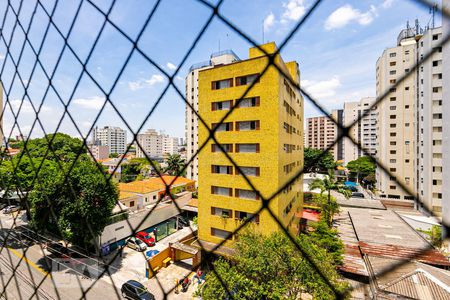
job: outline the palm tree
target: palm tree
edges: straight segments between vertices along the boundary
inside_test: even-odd
[[[308,185],[310,190],[318,189],[322,192],[320,192],[321,197],[326,190],[327,194],[327,204],[321,203],[321,204],[325,213],[325,216],[327,220],[327,224],[331,227],[332,215],[338,211],[338,207],[331,198],[331,191],[333,190],[344,195],[346,198],[350,198],[351,192],[347,189],[346,189],[344,185],[338,182],[335,178],[333,170],[328,170],[328,175],[326,175],[324,179],[317,178]]]
[[[169,155],[166,162],[167,162],[167,166],[164,171],[170,174],[171,175],[178,175],[183,176],[183,174],[179,174],[183,168],[185,164],[185,161],[182,159],[181,158],[179,154],[171,154],[173,155]]]

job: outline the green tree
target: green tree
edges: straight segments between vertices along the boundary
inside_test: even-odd
[[[87,149],[81,140],[62,133],[57,133],[55,134],[49,134],[42,138],[38,138],[29,140],[25,149],[25,144],[21,149],[21,150],[28,153],[23,153],[23,156],[29,156],[33,158],[42,158],[55,161],[66,162],[73,161],[80,152],[85,157]]]
[[[324,179],[317,178],[309,184],[309,190],[320,189],[320,195],[323,195],[324,192],[327,192],[327,203],[325,211],[321,211],[323,215],[327,221],[329,226],[331,226],[332,219],[333,215],[331,210],[332,204],[332,200],[331,191],[333,190],[344,195],[346,198],[350,197],[351,193],[348,189],[346,189],[344,185],[340,183],[336,180],[334,175],[333,170],[329,170],[327,174]]]
[[[304,148],[304,168],[305,172],[325,172],[330,169],[335,169],[335,162],[333,156],[329,152],[323,153],[323,151],[318,149],[310,148]]]
[[[311,232],[309,234],[313,243],[322,249],[325,249],[331,256],[333,258],[334,264],[338,265],[342,265],[343,261],[344,245],[340,239],[338,235],[338,231],[334,228],[330,228],[324,219],[321,219],[319,222],[312,224],[314,230]]]
[[[151,163],[145,158],[134,158],[123,164],[122,163],[121,174],[121,182],[130,182],[135,180],[139,180],[143,179],[148,176],[153,168]],[[154,167],[159,170],[160,166],[158,162],[152,161]]]
[[[179,154],[172,154],[174,155],[169,155],[169,156],[166,161],[167,162],[167,166],[164,171],[174,176],[180,173],[183,168],[185,164],[185,162],[181,157]],[[180,174],[180,176],[184,176],[184,174]]]
[[[233,258],[233,264],[221,258],[213,263],[216,273],[210,272],[206,277],[206,282],[201,294],[204,299],[226,299],[230,298],[222,284],[225,284],[233,299],[300,299],[303,293],[310,293],[314,299],[335,299],[333,292],[316,271],[311,264],[283,233],[279,232],[266,236],[251,231],[247,231],[239,235],[236,244],[236,253]],[[314,261],[318,267],[333,284],[337,290],[343,292],[347,288],[347,284],[340,281],[331,257],[326,251],[313,244],[308,236],[302,235],[295,239],[302,248]]]
[[[110,153],[109,156],[109,158],[118,158],[119,156],[119,154],[117,153]]]
[[[60,168],[54,165],[50,165],[42,169],[39,180],[29,195],[29,200],[31,204],[31,218],[30,223],[39,230],[47,230],[56,234],[60,234],[63,238],[86,249],[90,247],[94,238],[100,234],[108,223],[112,210],[118,199],[118,193],[116,185],[105,176],[91,160],[84,158],[77,162],[67,177]],[[68,163],[63,167],[68,168]]]
[[[376,169],[375,161],[369,156],[364,156],[352,161],[351,161],[347,164],[347,168],[350,172],[350,174],[352,174],[357,177],[356,178],[357,182],[358,182],[363,178],[369,175],[374,174],[375,174],[375,167]]]

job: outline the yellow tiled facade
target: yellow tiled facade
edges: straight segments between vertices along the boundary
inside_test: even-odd
[[[248,176],[263,197],[268,198],[298,172],[303,166],[303,98],[275,67],[271,67],[258,79],[251,75],[261,74],[269,60],[256,48],[249,48],[249,59],[200,71],[199,76],[199,113],[210,127],[219,122],[243,94],[253,80],[258,81],[243,99],[249,99],[243,101],[224,122],[229,124],[221,127],[215,135],[220,144],[229,144],[229,154]],[[199,155],[199,202],[198,207],[199,239],[214,244],[221,242],[228,232],[232,232],[238,227],[242,219],[249,218],[250,214],[256,212],[262,204],[261,200],[250,192],[250,187],[232,164],[211,139]],[[296,233],[299,219],[295,213],[301,211],[303,202],[302,179],[300,178],[286,190],[278,194],[271,202],[269,206],[282,223],[292,234]],[[276,231],[280,228],[266,210],[254,219],[255,228],[264,233]],[[298,65],[295,61],[284,63],[280,55],[276,55],[275,62],[296,83],[300,82]],[[199,147],[208,138],[208,130],[199,124]],[[273,53],[277,50],[275,43],[269,43],[261,46],[269,53]],[[226,241],[225,246],[232,246],[233,239]]]

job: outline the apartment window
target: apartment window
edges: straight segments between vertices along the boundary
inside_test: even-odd
[[[241,131],[255,130],[259,130],[260,126],[260,121],[258,120],[256,121],[242,121],[236,122],[236,130]]]
[[[442,181],[440,180],[433,180],[432,183],[434,186],[438,185],[442,185]]]
[[[389,90],[391,93],[396,92],[396,88],[390,88],[390,90]]]
[[[236,153],[259,153],[260,149],[260,148],[259,144],[236,144]]]
[[[433,144],[434,146],[441,145],[442,145],[442,140],[433,140]]]
[[[239,211],[235,211],[235,219],[240,220],[247,220],[253,217],[253,216],[255,217],[251,220],[254,221],[252,222],[259,223],[259,215],[255,215],[247,212]]]
[[[437,166],[433,166],[433,172],[440,172],[438,173],[442,172],[442,167]]]
[[[395,185],[391,185],[390,188],[390,189],[395,190],[396,188],[396,186]]]
[[[392,176],[390,176],[390,180],[392,181],[396,181],[396,177]]]
[[[409,109],[410,106],[409,105],[405,105],[405,109]]]
[[[239,171],[236,167],[236,173],[237,175],[241,174],[245,174],[247,176],[259,176],[260,174],[260,168],[258,167],[240,167],[241,170]]]
[[[227,79],[217,81],[213,81],[212,84],[212,90],[217,90],[226,88],[233,87],[233,79],[231,78]]]
[[[390,124],[390,128],[396,128],[396,124]]]
[[[405,163],[409,163],[411,161],[409,159],[405,159]]]
[[[233,124],[232,122],[228,122],[226,123],[221,123],[223,124],[217,123],[213,123],[212,126],[216,131],[216,132],[227,131],[232,131],[233,129]]]
[[[232,210],[228,209],[219,208],[215,207],[211,207],[211,214],[216,216],[220,216],[225,218],[229,218],[232,217]]]
[[[391,137],[395,137],[396,136],[396,132],[391,132],[390,135]]]
[[[390,62],[390,66],[395,66],[396,64],[396,62],[394,61],[392,62]]]
[[[396,97],[390,97],[390,101],[396,101]]]
[[[396,80],[395,79],[391,79],[390,82],[390,84],[395,84],[396,82]]]
[[[433,132],[442,132],[442,127],[438,126],[440,127],[433,127]]]
[[[222,239],[232,240],[232,233],[228,231],[220,229],[215,228],[211,228],[211,235]]]
[[[233,102],[232,100],[228,100],[224,101],[212,102],[212,111],[221,110],[230,110],[232,106]]]
[[[233,145],[231,144],[221,144],[221,145],[225,152],[233,152]],[[212,152],[222,152],[222,151],[218,144],[212,144]]]
[[[392,57],[396,57],[396,53],[390,53],[389,56]]]
[[[440,74],[437,74],[437,78],[440,79],[442,79],[442,73],[438,73]]]
[[[390,115],[390,119],[396,119],[396,115]]]
[[[390,163],[396,163],[396,159],[390,159]]]
[[[432,35],[432,40],[438,40],[438,36],[439,35],[436,34]]]
[[[405,87],[405,90],[409,90],[409,87]]]
[[[442,114],[440,113],[435,113],[437,114],[433,114],[433,119],[442,119]]]
[[[396,168],[390,168],[389,171],[392,172],[396,172]]]
[[[246,98],[242,99],[238,104],[238,100],[236,100],[237,106],[239,108],[251,107],[255,107],[260,105],[260,97],[253,97],[249,98]]]
[[[433,153],[433,158],[441,159],[442,157],[442,153]]]
[[[235,189],[235,197],[243,199],[259,200],[259,196],[258,195],[255,191],[251,190],[239,189]]]
[[[211,186],[211,194],[223,196],[232,196],[232,189],[230,188],[225,187]]]
[[[406,73],[407,73],[411,70],[408,68],[404,70],[405,72]]]
[[[437,61],[433,61],[432,64],[433,67],[437,67],[439,62]]]
[[[392,70],[388,73],[391,75],[395,75],[396,74],[396,70]]]
[[[259,74],[251,74],[253,75],[249,75],[238,77],[236,79],[236,86],[247,85],[249,85],[253,83],[254,82],[259,82]]]
[[[432,89],[433,93],[438,93],[439,92],[439,88],[437,87],[433,87]]]
[[[396,106],[390,106],[390,110],[396,110]]]
[[[411,52],[408,50],[407,50],[405,51],[405,55],[407,55]]]
[[[390,150],[390,154],[396,154],[396,150]]]
[[[233,174],[233,167],[231,166],[216,165],[212,165],[211,168],[211,172],[217,174],[229,174],[229,175]]]

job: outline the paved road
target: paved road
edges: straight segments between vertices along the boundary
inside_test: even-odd
[[[100,270],[100,268],[89,259],[80,259],[72,260],[56,258],[43,248],[42,244],[27,240],[17,234],[17,230],[3,227],[0,231],[0,295],[7,299],[84,299],[120,299],[120,290],[114,287],[109,276],[104,276],[97,280],[88,278],[86,275],[94,276],[92,270]]]

